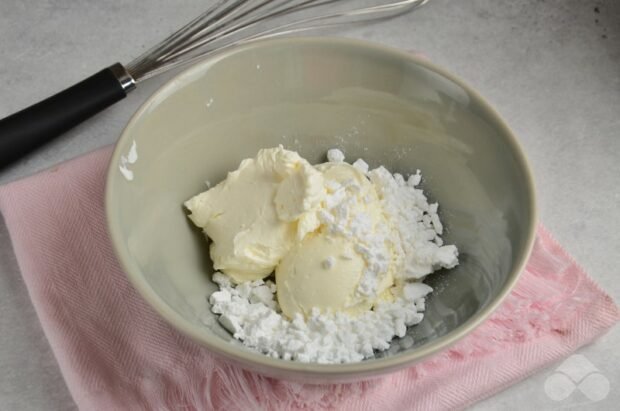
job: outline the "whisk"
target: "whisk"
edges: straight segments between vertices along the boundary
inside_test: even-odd
[[[260,39],[297,33],[303,31],[349,23],[355,23],[392,17],[403,13],[425,4],[428,0],[375,1],[365,0],[217,0],[209,9],[137,58],[126,65],[116,63],[67,89],[17,113],[0,120],[0,169],[113,104],[121,100],[142,81],[167,71],[190,63],[228,48]]]

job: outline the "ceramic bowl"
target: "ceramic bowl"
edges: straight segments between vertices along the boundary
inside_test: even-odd
[[[485,320],[511,290],[530,253],[535,233],[535,197],[531,173],[515,136],[489,104],[470,87],[446,71],[408,53],[365,42],[330,38],[291,38],[258,42],[226,51],[189,68],[165,84],[136,112],[124,131],[113,154],[107,178],[106,207],[109,231],[116,253],[131,282],[147,302],[174,327],[217,354],[245,367],[272,376],[308,381],[349,381],[374,376],[413,364],[459,341]],[[443,239],[460,249],[460,265],[455,269],[430,275],[427,281],[434,289],[422,323],[407,330],[416,343],[405,350],[394,340],[393,349],[361,362],[349,364],[308,364],[274,359],[245,348],[217,323],[206,298],[217,287],[209,280],[213,271],[205,238],[188,220],[182,202],[224,179],[228,171],[236,169],[242,159],[255,156],[259,149],[280,145],[298,152],[312,163],[324,162],[327,148],[340,147],[350,161],[362,157],[373,167],[381,165],[406,175],[423,170],[423,186],[432,201],[438,201],[446,232]],[[130,182],[120,168],[135,141],[138,159],[126,167],[134,176]]]

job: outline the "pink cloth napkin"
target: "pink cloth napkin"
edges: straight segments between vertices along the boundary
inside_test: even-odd
[[[272,379],[243,370],[222,361],[171,328],[146,304],[128,282],[113,253],[106,231],[103,203],[105,173],[111,150],[104,148],[31,177],[0,187],[0,208],[11,236],[18,263],[35,308],[73,398],[82,410],[152,410],[185,409],[191,410],[328,409],[351,410],[443,410],[463,408],[495,393],[560,359],[603,334],[619,320],[618,309],[612,300],[557,243],[541,225],[538,230],[536,245],[527,267],[514,291],[488,321],[452,348],[422,363],[375,380],[350,384],[309,385]]]

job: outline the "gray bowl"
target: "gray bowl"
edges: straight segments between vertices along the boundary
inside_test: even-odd
[[[347,381],[369,377],[408,366],[459,341],[489,316],[513,287],[527,259],[534,240],[536,215],[532,175],[515,137],[493,109],[476,92],[445,71],[407,53],[364,42],[329,38],[297,38],[264,41],[233,49],[194,66],[169,81],[137,111],[123,133],[114,152],[108,174],[106,197],[107,220],[114,248],[127,275],[144,299],[174,327],[215,353],[252,370],[274,376],[309,381]],[[323,162],[327,148],[341,147],[350,161],[362,156],[371,166],[386,165],[391,171],[409,174],[421,169],[424,176],[423,184],[431,199],[440,202],[440,213],[446,227],[445,242],[458,245],[461,263],[456,269],[431,275],[427,281],[436,291],[428,300],[425,320],[407,331],[416,343],[408,349],[394,349],[359,363],[323,365],[277,360],[246,349],[218,325],[205,297],[217,288],[210,280],[212,269],[205,240],[187,219],[181,203],[205,189],[205,182],[218,183],[245,158],[254,156],[259,149],[281,145],[297,151],[311,162]],[[118,168],[135,140],[139,159],[128,167],[134,175],[129,182]]]

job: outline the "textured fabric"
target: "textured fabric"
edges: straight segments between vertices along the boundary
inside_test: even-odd
[[[299,408],[353,410],[436,410],[459,409],[491,395],[558,360],[602,334],[618,321],[619,315],[615,304],[564,251],[542,226],[538,228],[536,245],[526,269],[513,292],[489,320],[454,347],[420,364],[375,380],[350,384],[310,385],[281,381],[244,371],[211,356],[208,351],[179,334],[153,312],[130,285],[115,258],[106,231],[103,204],[105,173],[111,150],[105,148],[36,175],[0,188],[0,208],[11,236],[20,269],[41,323],[72,395],[82,410],[253,409],[294,409]]]

